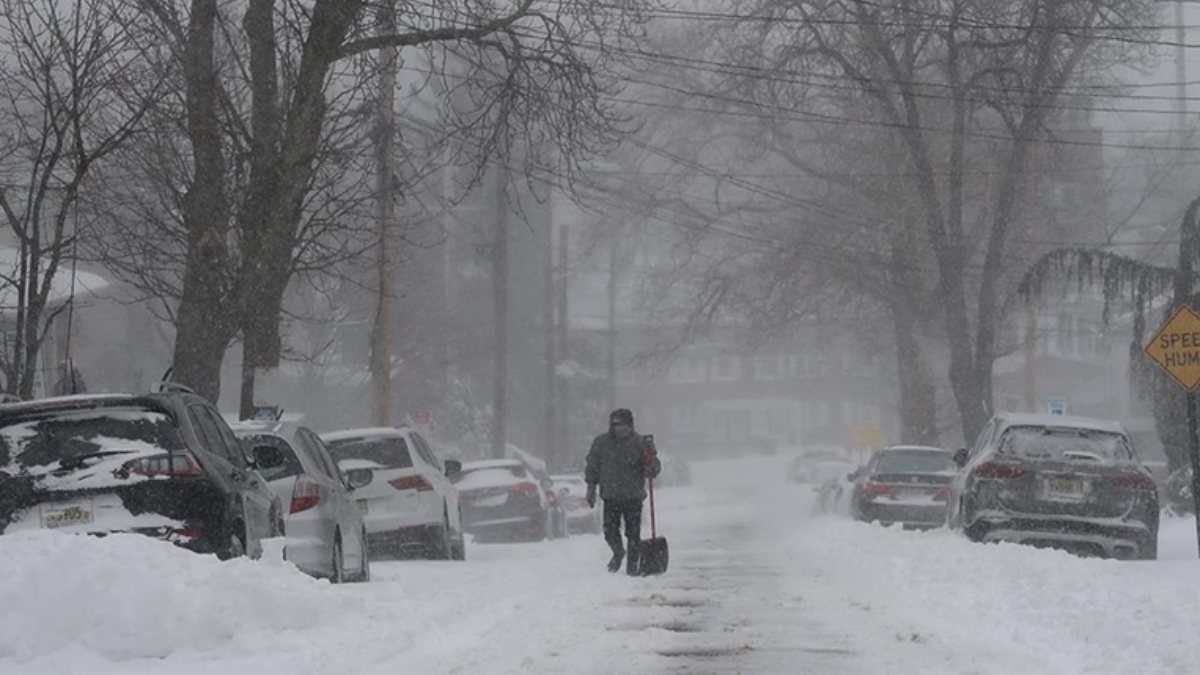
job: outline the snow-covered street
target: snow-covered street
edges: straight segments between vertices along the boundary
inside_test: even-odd
[[[140,537],[83,538],[44,532],[0,536],[0,671],[27,673],[358,673],[654,673],[658,672],[899,673],[1194,673],[1192,617],[1200,607],[1200,577],[1192,520],[1167,520],[1162,531],[1162,561],[1132,563],[1075,558],[1066,553],[1007,545],[975,545],[944,531],[907,532],[813,515],[811,491],[783,481],[785,456],[696,463],[694,486],[661,490],[660,526],[672,545],[671,571],[658,579],[606,574],[607,547],[594,535],[536,544],[471,546],[467,562],[376,562],[371,583],[336,586],[308,578],[279,561],[219,562]]]

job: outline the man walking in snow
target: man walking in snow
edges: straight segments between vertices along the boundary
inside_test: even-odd
[[[637,575],[642,505],[647,496],[645,478],[655,478],[662,468],[651,436],[640,436],[635,432],[632,412],[627,409],[619,409],[612,412],[609,419],[609,431],[595,438],[587,455],[585,477],[587,484],[587,500],[590,507],[594,507],[597,495],[597,485],[604,503],[603,526],[606,541],[614,553],[608,565],[609,572],[617,572],[627,555],[627,574]],[[626,545],[621,540],[621,522],[624,521]]]

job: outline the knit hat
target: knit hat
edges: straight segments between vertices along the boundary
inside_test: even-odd
[[[613,411],[610,415],[609,422],[611,426],[617,424],[624,424],[630,427],[634,427],[634,420],[632,412],[628,409],[622,408]]]

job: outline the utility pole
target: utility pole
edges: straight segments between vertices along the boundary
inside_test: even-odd
[[[1175,7],[1176,39],[1177,44],[1176,49],[1177,106],[1177,114],[1176,121],[1178,134],[1182,138],[1186,132],[1187,122],[1186,49],[1184,45],[1186,39],[1184,11],[1184,0],[1176,0]]]
[[[495,319],[493,413],[491,444],[492,457],[497,459],[505,457],[506,443],[508,322],[508,234],[506,225],[508,204],[505,196],[506,184],[504,167],[498,165],[493,168],[495,172],[496,208],[495,239],[493,250],[493,272]]]
[[[568,278],[569,228],[564,225],[558,228],[558,260],[557,283],[558,302],[557,337],[557,362],[565,364],[569,358]],[[556,445],[557,455],[560,459],[570,442],[570,410],[569,401],[570,391],[568,378],[558,374],[556,365],[556,381],[558,388],[556,392],[558,424]]]
[[[617,336],[616,313],[618,240],[619,230],[614,228],[611,235],[611,242],[607,293],[608,305],[608,318],[607,391],[607,411],[610,412],[616,408],[616,354]]]
[[[371,333],[371,382],[374,395],[374,409],[371,422],[380,426],[391,426],[391,315],[392,295],[395,291],[395,283],[392,279],[391,232],[396,220],[396,202],[392,192],[396,183],[392,159],[392,140],[395,136],[396,118],[396,48],[379,48],[379,99],[376,114],[376,212],[379,240],[376,262],[379,285],[374,327]],[[396,19],[392,2],[383,2],[376,14],[376,30],[379,35],[390,35],[396,33]]]
[[[555,317],[555,281],[554,248],[553,244],[554,228],[552,213],[545,223],[542,238],[542,253],[544,260],[544,301],[543,305],[545,353],[545,379],[544,383],[545,401],[543,437],[544,449],[543,458],[551,469],[556,468],[558,449],[556,445],[556,393],[557,371]]]
[[[371,375],[374,396],[373,423],[380,426],[391,426],[392,297],[394,290],[391,249],[391,231],[395,218],[393,154],[395,89],[397,59],[396,48],[384,48],[379,51],[381,61],[376,122],[376,195],[378,238],[377,262],[378,294],[374,327],[372,332]],[[392,2],[385,2],[377,9],[376,27],[378,35],[389,35],[395,32],[394,10]]]

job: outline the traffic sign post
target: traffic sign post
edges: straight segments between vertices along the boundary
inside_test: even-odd
[[[1192,493],[1195,511],[1198,549],[1200,554],[1200,435],[1197,430],[1198,423],[1196,390],[1200,383],[1200,315],[1187,305],[1181,305],[1152,338],[1144,350],[1148,357],[1161,367],[1185,390],[1186,399],[1189,452],[1192,470]]]

